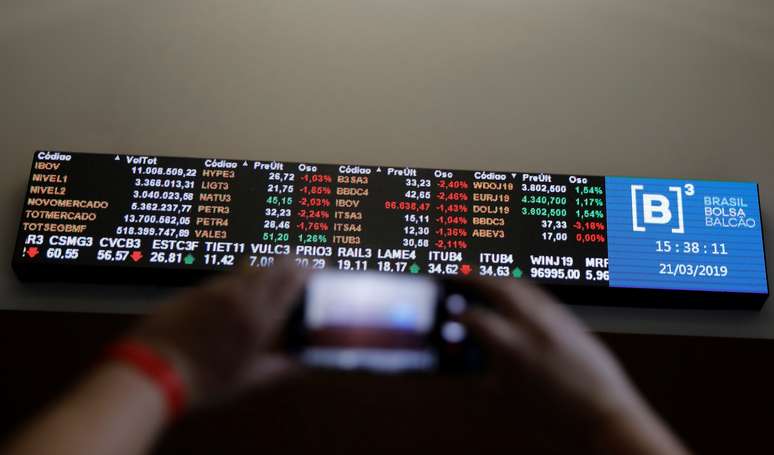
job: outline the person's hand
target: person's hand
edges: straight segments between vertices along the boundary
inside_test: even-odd
[[[551,433],[550,439],[574,450],[599,450],[626,447],[627,453],[683,453],[681,447],[649,409],[613,357],[568,310],[561,306],[554,297],[530,283],[496,280],[477,279],[470,282],[483,298],[493,304],[493,310],[475,306],[463,315],[463,320],[491,351],[503,392],[526,418]],[[619,443],[638,442],[634,447]]]
[[[252,269],[245,266],[234,274],[217,278],[202,286],[190,289],[161,307],[158,312],[139,325],[130,336],[154,347],[170,358],[181,373],[188,389],[190,403],[194,405],[231,396],[248,387],[273,382],[297,370],[298,366],[278,349],[284,325],[305,283],[306,272],[295,265],[293,259],[285,258],[270,268]]]

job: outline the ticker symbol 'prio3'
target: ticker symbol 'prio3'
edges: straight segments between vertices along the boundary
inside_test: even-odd
[[[648,225],[660,225],[671,226],[671,233],[685,234],[685,226],[683,206],[683,197],[695,194],[693,184],[687,184],[683,186],[669,186],[667,192],[646,192],[645,186],[641,184],[630,185],[631,191],[632,223],[632,230],[636,232],[646,232]]]
[[[189,285],[245,262],[252,267],[271,267],[278,258],[293,254],[296,265],[318,270],[435,276],[488,277],[504,280],[529,279],[549,287],[570,304],[759,309],[769,294],[757,183],[691,179],[606,176],[290,162],[235,159],[77,153],[45,150],[34,152],[12,260],[13,270],[22,281],[77,281]],[[458,340],[461,328],[450,321],[431,333],[439,339]],[[415,316],[402,305],[384,305],[400,324]],[[367,302],[376,291],[370,284],[363,291]],[[344,361],[349,362],[351,351],[341,351]],[[385,348],[380,342],[367,348]]]

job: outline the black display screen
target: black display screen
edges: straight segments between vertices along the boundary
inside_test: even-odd
[[[270,266],[278,256],[292,254],[302,267],[447,276],[488,276],[514,280],[529,278],[551,286],[576,303],[604,304],[689,305],[742,308],[759,307],[768,295],[757,186],[751,183],[668,180],[515,172],[481,171],[395,167],[40,151],[34,157],[12,265],[24,280],[73,280],[190,283],[214,271],[229,270],[244,262],[255,267]],[[728,208],[747,209],[741,216]]]

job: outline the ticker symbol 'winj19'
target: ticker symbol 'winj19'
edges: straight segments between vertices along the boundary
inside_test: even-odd
[[[758,194],[756,183],[596,176],[354,165],[38,151],[34,155],[12,263],[21,280],[93,281],[188,284],[214,272],[230,270],[245,262],[254,267],[270,267],[278,257],[293,255],[299,266],[318,269],[497,278],[503,280],[530,279],[546,285],[570,303],[600,305],[636,305],[656,307],[757,308],[769,297]]]

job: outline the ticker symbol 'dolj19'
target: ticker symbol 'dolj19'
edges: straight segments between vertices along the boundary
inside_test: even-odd
[[[683,204],[683,196],[691,196],[695,194],[695,190],[693,184],[687,184],[683,186],[668,186],[668,193],[652,193],[646,192],[643,184],[631,185],[632,230],[636,232],[645,232],[647,224],[671,226],[671,232],[681,234],[685,232]]]

